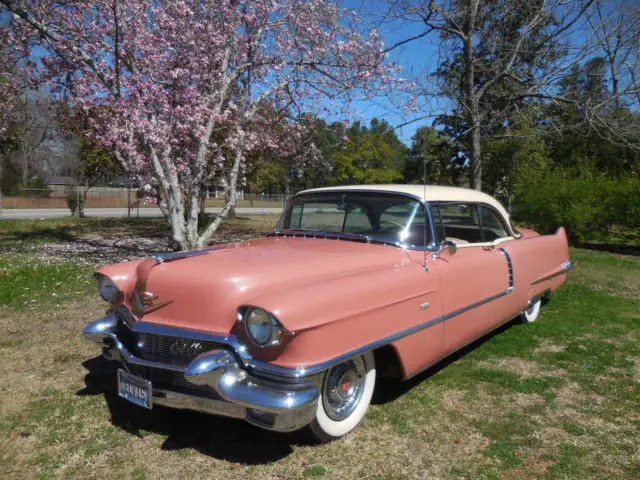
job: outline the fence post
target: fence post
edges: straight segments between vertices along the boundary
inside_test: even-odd
[[[4,218],[3,217],[2,199],[2,192],[0,187],[0,219]]]

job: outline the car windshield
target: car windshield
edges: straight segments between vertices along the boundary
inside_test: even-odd
[[[410,246],[422,247],[430,242],[429,233],[425,226],[424,207],[420,201],[404,195],[375,192],[322,192],[296,196],[290,201],[284,214],[276,228],[278,232],[289,231],[307,233],[321,233],[340,234],[346,237],[361,237],[374,241],[400,243]]]

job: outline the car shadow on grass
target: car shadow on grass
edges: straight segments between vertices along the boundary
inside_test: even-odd
[[[91,395],[103,395],[110,411],[112,424],[138,437],[156,434],[166,437],[161,448],[170,451],[184,451],[192,449],[217,459],[249,465],[258,465],[272,463],[288,456],[293,450],[293,445],[309,444],[302,432],[286,433],[270,432],[248,424],[241,420],[232,419],[185,410],[180,410],[158,406],[148,410],[133,405],[118,397],[116,389],[116,373],[118,365],[101,357],[96,357],[82,363],[88,372],[85,378],[85,387],[76,393],[80,396]]]
[[[507,331],[514,326],[520,323],[519,316],[505,323],[501,326],[474,341],[427,368],[418,374],[408,380],[404,381],[396,378],[383,378],[377,381],[376,386],[371,404],[382,405],[392,402],[442,370],[448,366],[454,363],[496,336]]]

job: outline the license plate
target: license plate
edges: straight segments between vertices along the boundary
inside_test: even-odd
[[[148,409],[152,409],[152,386],[151,382],[143,378],[131,374],[121,369],[118,369],[118,392],[119,396],[137,405]]]

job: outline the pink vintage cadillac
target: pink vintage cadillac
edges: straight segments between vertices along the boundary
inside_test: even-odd
[[[526,322],[534,322],[546,297],[564,283],[571,264],[565,231],[561,228],[553,235],[541,236],[530,230],[515,231],[504,208],[491,196],[468,189],[428,186],[388,185],[336,187],[308,190],[297,194],[288,204],[274,232],[265,238],[155,257],[101,268],[96,274],[101,297],[111,305],[105,317],[91,323],[82,334],[101,345],[106,358],[120,363],[117,381],[119,396],[147,409],[160,405],[238,418],[270,430],[291,431],[306,427],[321,441],[330,441],[349,433],[364,418],[378,377],[388,375],[407,379],[518,315]]]

